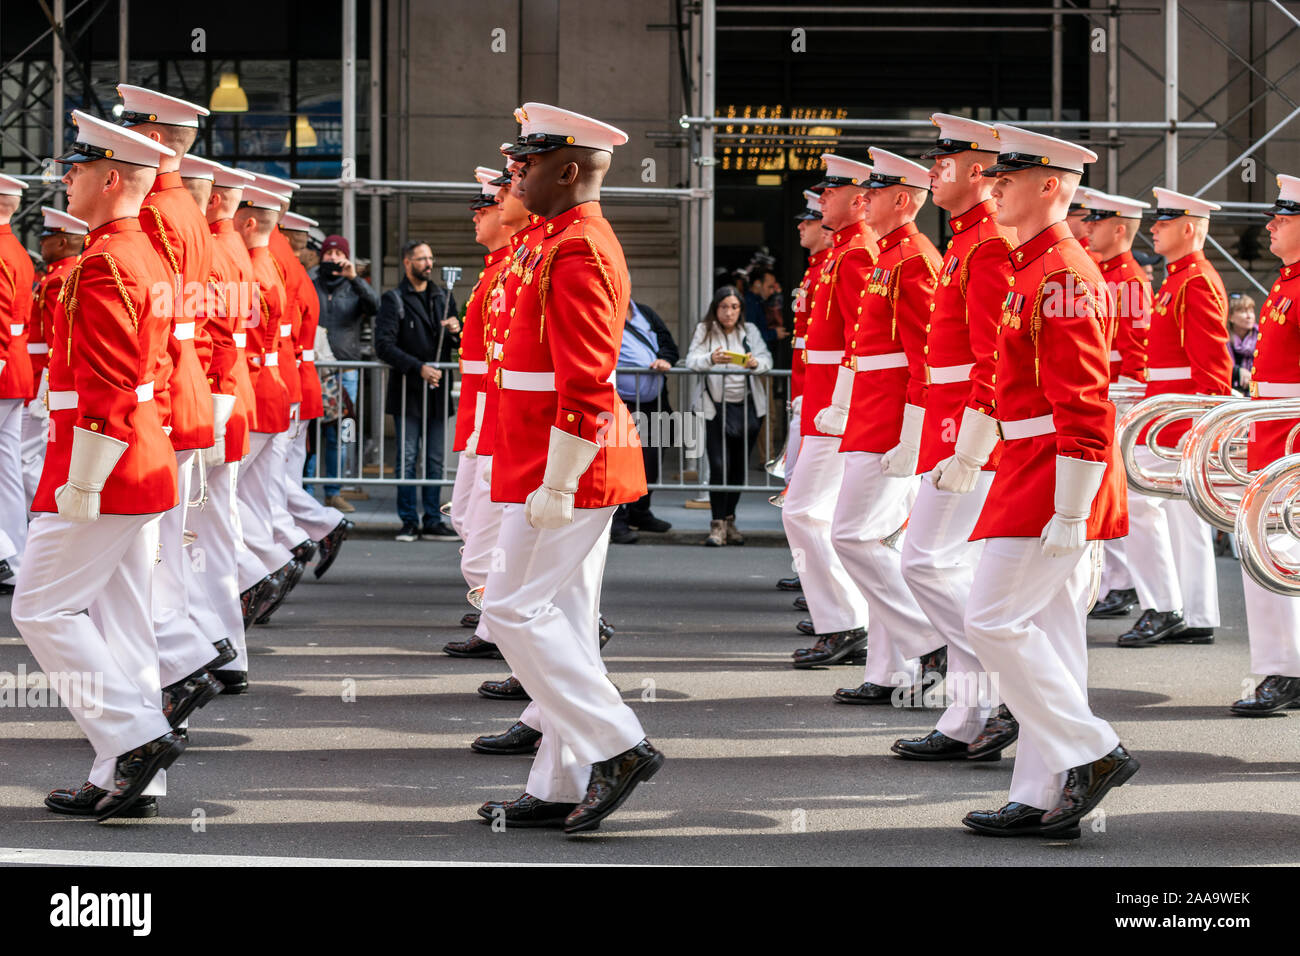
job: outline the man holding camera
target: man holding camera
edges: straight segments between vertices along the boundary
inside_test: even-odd
[[[436,478],[442,475],[445,422],[453,411],[447,392],[448,377],[432,364],[456,361],[460,340],[460,324],[451,292],[431,282],[434,260],[430,245],[413,239],[403,246],[402,259],[405,275],[398,287],[383,294],[375,326],[375,349],[378,357],[392,367],[386,398],[388,412],[394,416],[401,461],[400,478],[419,477],[418,456],[423,442],[424,478]],[[423,522],[417,504],[418,486],[399,486],[397,509],[403,527],[396,540],[457,540],[456,532],[440,519],[438,486],[423,487]]]

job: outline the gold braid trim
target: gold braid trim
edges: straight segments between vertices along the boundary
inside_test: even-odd
[[[16,296],[16,281],[7,263],[3,258],[0,258],[0,269],[9,283],[11,292],[11,296]]]
[[[69,272],[61,288],[57,301],[64,305],[65,314],[67,322],[67,361],[71,364],[71,339],[72,327],[78,302],[76,294],[78,289],[81,270],[85,260],[83,257]],[[56,330],[50,330],[48,334],[53,335]]]
[[[177,261],[170,243],[166,235],[163,219],[158,209],[154,205],[149,205],[142,208],[149,210],[153,214],[165,252],[174,272],[179,276],[183,274],[180,266]]]
[[[1011,243],[1003,236],[998,234],[989,238],[978,241],[971,246],[964,259],[959,274],[959,285],[961,292],[965,296],[969,279],[970,261],[978,248],[987,242],[1000,241],[1005,245],[1008,256],[1011,250]]]
[[[893,316],[891,328],[891,339],[897,339],[897,302],[901,289],[901,273],[903,265],[914,259],[920,259],[929,273],[933,293],[938,284],[938,273],[927,257],[921,251],[900,261],[891,273],[891,289],[890,298],[893,309]]]

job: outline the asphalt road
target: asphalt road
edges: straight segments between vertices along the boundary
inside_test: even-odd
[[[353,540],[323,582],[306,579],[269,625],[252,630],[252,694],[215,700],[193,720],[191,747],[173,768],[159,819],[106,824],[56,817],[40,806],[45,791],[84,780],[91,750],[63,708],[6,707],[0,720],[0,861],[161,862],[182,857],[499,862],[712,864],[1040,864],[1073,866],[1295,864],[1300,826],[1300,712],[1263,721],[1234,718],[1225,706],[1240,695],[1248,664],[1239,570],[1230,559],[1219,562],[1225,625],[1215,646],[1123,650],[1112,645],[1119,623],[1091,628],[1091,700],[1143,764],[1136,779],[1107,798],[1104,815],[1078,841],[988,840],[959,826],[964,811],[1003,804],[1012,764],[914,764],[888,755],[892,740],[928,732],[938,712],[836,705],[830,692],[861,681],[860,667],[795,672],[788,664],[789,651],[801,645],[790,595],[772,586],[789,568],[785,549],[642,544],[612,548],[602,603],[618,632],[605,653],[610,672],[668,762],[598,833],[568,838],[555,831],[492,832],[472,812],[485,799],[516,796],[525,782],[529,758],[477,756],[466,747],[475,734],[508,728],[521,708],[478,698],[473,689],[485,678],[506,676],[503,663],[455,660],[440,653],[443,642],[468,636],[455,622],[465,609],[454,544]],[[0,618],[0,672],[36,667],[5,613]]]

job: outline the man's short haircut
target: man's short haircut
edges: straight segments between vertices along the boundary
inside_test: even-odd
[[[774,268],[764,264],[759,264],[751,267],[748,271],[748,279],[751,286],[758,284],[763,282],[767,276],[776,276]]]
[[[401,248],[401,257],[403,261],[411,259],[415,250],[421,246],[425,246],[429,247],[432,254],[432,247],[427,241],[414,239],[406,241]]]

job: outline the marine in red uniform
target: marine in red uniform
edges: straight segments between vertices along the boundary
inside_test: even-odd
[[[163,772],[185,748],[163,711],[150,594],[160,516],[177,504],[176,461],[153,393],[171,329],[171,314],[156,308],[156,287],[170,285],[170,276],[143,233],[137,217],[160,160],[172,151],[142,136],[74,110],[78,141],[58,161],[72,165],[65,177],[69,211],[91,227],[84,254],[65,280],[52,334],[47,398],[52,420],[50,444],[36,497],[25,562],[17,580],[12,610],[15,625],[54,686],[95,749],[95,761],[84,787],[52,791],[45,804],[55,812],[84,816],[157,815],[155,795],[166,792]]]
[[[997,178],[993,193],[1001,222],[1017,229],[1019,244],[1011,253],[1012,272],[1003,298],[994,372],[996,421],[985,416],[983,448],[1003,438],[1003,454],[973,537],[985,542],[966,609],[966,633],[986,672],[999,675],[998,691],[1021,724],[1009,803],[998,810],[969,812],[962,822],[979,833],[1006,836],[1042,833],[1071,839],[1079,834],[1078,821],[1137,770],[1138,762],[1124,750],[1111,726],[1091,712],[1087,697],[1085,616],[1090,595],[1092,542],[1125,533],[1124,473],[1116,457],[1113,405],[1108,401],[1110,324],[1109,305],[1097,266],[1071,235],[1064,216],[1084,165],[1097,159],[1093,152],[1051,137],[998,124],[999,160],[983,174]]]
[[[1264,400],[1300,397],[1300,308],[1295,304],[1300,298],[1300,178],[1288,175],[1278,175],[1279,197],[1269,212],[1270,251],[1282,261],[1279,275],[1259,311],[1259,332],[1251,385],[1252,399]],[[1234,703],[1231,710],[1241,716],[1263,716],[1279,712],[1300,702],[1300,599],[1276,594],[1256,583],[1242,568],[1251,658],[1250,673],[1265,675],[1250,695]],[[1286,440],[1300,420],[1260,421],[1250,430],[1247,467],[1253,471],[1268,465],[1290,452]],[[1288,534],[1271,543],[1293,562],[1300,558],[1294,538]]]
[[[961,423],[993,414],[995,359],[1001,300],[1012,270],[1008,256],[1015,234],[999,222],[990,179],[982,173],[996,161],[998,143],[993,126],[950,114],[933,115],[940,136],[925,156],[934,161],[928,173],[934,203],[948,211],[951,235],[938,268],[938,278],[926,319],[924,386],[916,402],[925,408],[915,464],[924,473],[910,514],[902,551],[902,577],[936,633],[947,643],[947,707],[929,735],[896,741],[890,749],[904,759],[935,760],[994,757],[1016,739],[1019,725],[1005,707],[993,716],[998,698],[964,631],[964,613],[981,547],[969,539],[983,507],[999,458],[996,447],[975,456],[961,436]],[[945,471],[929,474],[942,461],[948,461]]]
[[[1228,347],[1227,296],[1221,279],[1202,251],[1208,230],[1210,214],[1221,207],[1201,199],[1156,188],[1156,218],[1151,228],[1155,252],[1166,259],[1167,276],[1154,297],[1148,340],[1146,397],[1170,393],[1230,395],[1232,362]],[[1130,496],[1130,532],[1124,546],[1143,613],[1133,628],[1118,637],[1117,644],[1131,648],[1156,644],[1211,644],[1220,621],[1212,529],[1194,514],[1187,501],[1136,494]],[[1157,440],[1162,447],[1175,447],[1191,426],[1188,419],[1161,428]],[[1143,447],[1144,432],[1134,453],[1137,461],[1152,472],[1175,468]]]
[[[1078,186],[1071,201],[1066,221],[1072,235],[1095,262],[1100,263],[1102,258],[1099,253],[1091,248],[1091,242],[1086,225],[1088,210],[1088,202],[1091,198],[1105,194],[1088,187]]]
[[[838,374],[851,379],[851,395],[838,386],[831,404],[814,417],[817,430],[842,436],[839,451],[845,462],[830,533],[835,553],[871,609],[871,636],[863,684],[835,691],[834,700],[848,704],[888,704],[895,699],[895,687],[909,700],[921,695],[919,657],[942,645],[903,580],[899,552],[885,541],[905,524],[917,491],[916,467],[924,414],[920,401],[924,383],[926,326],[938,278],[939,256],[932,243],[917,228],[914,221],[929,194],[929,177],[925,167],[883,149],[871,148],[872,169],[866,194],[866,225],[876,234],[879,253],[853,308],[850,285],[841,280],[840,294],[850,296],[850,306],[839,312],[848,344]]]
[[[622,250],[599,206],[600,187],[616,146],[627,142],[626,134],[597,120],[541,104],[527,103],[522,110],[533,126],[518,154],[523,160],[518,193],[530,211],[544,217],[537,257],[524,264],[523,286],[511,313],[496,381],[500,402],[491,485],[493,499],[506,503],[498,544],[508,559],[490,573],[484,592],[483,622],[541,711],[543,736],[525,794],[513,801],[484,804],[479,813],[487,820],[561,826],[569,833],[594,829],[663,764],[663,756],[646,740],[639,721],[604,674],[597,650],[597,601],[615,506],[637,500],[647,491],[640,443],[629,414],[612,384],[630,289]]]
[[[35,383],[28,349],[28,319],[32,305],[31,291],[35,276],[31,258],[22,244],[13,234],[9,221],[20,205],[24,182],[7,176],[0,176],[0,582],[7,581],[20,568],[27,532],[27,498],[24,487],[21,444],[23,407],[35,394]]]
[[[787,484],[794,473],[802,437],[802,401],[806,363],[804,354],[808,321],[814,296],[819,286],[818,277],[821,265],[829,254],[831,247],[831,235],[821,227],[820,192],[813,190],[804,190],[806,209],[796,217],[800,245],[808,252],[809,258],[801,280],[792,293],[793,324],[790,419],[784,464],[784,477]]]

